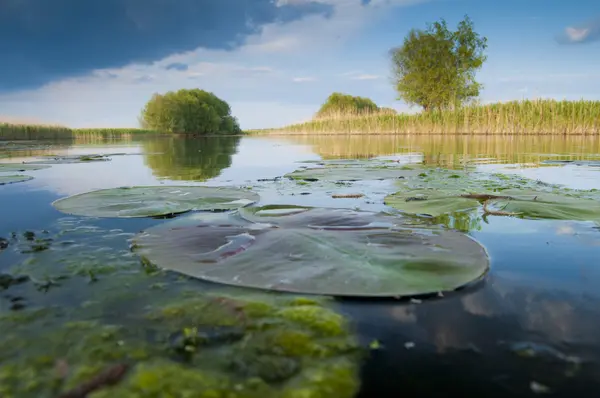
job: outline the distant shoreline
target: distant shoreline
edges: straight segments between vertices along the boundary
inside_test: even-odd
[[[372,135],[523,135],[600,135],[600,101],[584,101],[525,100],[485,105],[474,105],[451,110],[423,112],[415,114],[365,114],[361,115],[349,114],[337,114],[324,118],[314,119],[307,122],[273,129],[245,130],[246,134],[273,135],[307,135],[311,134]]]
[[[366,114],[336,114],[323,118],[314,119],[307,122],[279,128],[245,130],[241,135],[281,136],[304,135],[418,135],[493,136],[593,136],[600,135],[600,101],[585,101],[525,100],[485,105],[473,105],[454,110],[424,112],[415,114],[393,114],[389,112]],[[53,140],[60,139],[83,140],[130,139],[135,137],[158,136],[186,136],[133,128],[97,128],[75,129],[59,126],[54,126],[0,123],[0,140]],[[210,135],[194,134],[194,138],[222,135]]]

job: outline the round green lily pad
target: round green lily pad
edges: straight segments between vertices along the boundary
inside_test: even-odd
[[[387,205],[404,212],[435,217],[443,214],[483,210],[485,214],[542,219],[588,221],[600,220],[600,201],[552,186],[544,187],[533,181],[527,181],[505,177],[488,179],[471,178],[466,174],[456,174],[458,178],[447,178],[443,180],[436,176],[422,183],[410,182],[403,184],[400,191],[387,196],[384,201]]]
[[[96,217],[118,217],[123,218],[159,216],[182,213],[193,210],[216,211],[230,210],[249,205],[259,200],[259,196],[251,191],[232,188],[192,186],[162,186],[150,187],[125,187],[99,190],[67,197],[53,202],[53,206],[60,211],[69,214]]]
[[[48,168],[51,166],[43,165],[35,165],[16,163],[2,163],[0,166],[0,172],[15,172],[32,171],[44,169]]]
[[[33,177],[24,175],[0,175],[0,185],[4,185],[16,183],[29,181],[33,179]]]
[[[361,167],[339,166],[333,166],[329,167],[300,169],[284,176],[292,179],[312,181],[322,180],[327,181],[350,181],[373,180],[396,179],[403,179],[417,176],[420,172],[418,168],[404,167]]]
[[[482,277],[488,271],[489,261],[485,248],[465,234],[433,225],[414,225],[402,224],[403,219],[379,213],[354,211],[343,209],[314,208],[275,217],[267,217],[268,223],[251,222],[240,214],[248,213],[260,219],[261,208],[251,213],[242,208],[239,212],[211,214],[196,214],[152,227],[134,238],[135,251],[156,266],[212,282],[253,288],[309,294],[340,296],[389,297],[426,294],[454,290]]]

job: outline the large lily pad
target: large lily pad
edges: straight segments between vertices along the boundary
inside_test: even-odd
[[[43,157],[38,160],[27,162],[27,164],[37,165],[42,164],[61,164],[84,163],[108,161],[112,160],[108,157],[103,155],[97,155],[93,154],[91,155],[73,155],[55,156],[51,156]]]
[[[0,185],[4,185],[22,182],[25,182],[33,179],[33,177],[24,175],[0,175]]]
[[[373,180],[396,179],[403,179],[417,176],[420,172],[418,168],[386,166],[376,167],[362,167],[340,166],[332,166],[328,167],[300,169],[286,175],[285,177],[300,180],[315,181],[319,180],[332,181],[350,181]]]
[[[260,208],[252,213],[243,208],[240,212],[212,214],[196,214],[155,226],[134,238],[135,251],[157,266],[209,281],[246,287],[311,294],[384,297],[408,296],[454,290],[482,277],[490,265],[485,249],[466,235],[437,226],[401,224],[403,219],[378,213],[333,209],[315,208],[299,211],[297,207],[291,207],[292,213],[283,216],[283,206],[279,215],[260,216]],[[241,216],[241,212],[261,220],[264,216],[270,221],[277,217],[277,222],[255,223]]]
[[[68,214],[96,217],[119,217],[123,218],[159,216],[182,213],[193,210],[216,211],[221,211],[234,209],[248,205],[259,200],[259,196],[251,191],[232,188],[191,186],[166,186],[150,187],[125,187],[99,190],[81,194],[57,200],[53,204],[56,209]]]
[[[482,210],[488,214],[562,220],[600,220],[600,201],[572,191],[530,180],[505,176],[489,176],[485,178],[478,174],[449,172],[437,170],[429,173],[417,181],[408,181],[401,185],[401,190],[385,197],[385,204],[405,212],[436,217],[444,214]]]
[[[34,165],[15,163],[4,163],[0,165],[0,172],[15,172],[32,171],[49,168],[51,166],[43,165]]]

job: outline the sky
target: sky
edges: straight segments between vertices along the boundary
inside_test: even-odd
[[[0,0],[0,119],[32,121],[76,127],[137,127],[140,111],[152,94],[187,88],[199,88],[212,92],[229,103],[243,129],[277,127],[308,120],[333,91],[369,97],[379,105],[403,111],[415,111],[398,99],[391,78],[389,50],[400,45],[411,28],[425,28],[427,23],[443,18],[454,28],[466,13],[474,22],[476,31],[488,38],[487,61],[477,76],[484,87],[481,98],[484,103],[529,98],[600,99],[600,0],[506,0],[502,1],[476,0],[62,0]]]

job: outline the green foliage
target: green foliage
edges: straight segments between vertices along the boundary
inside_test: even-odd
[[[396,82],[396,88],[401,99],[410,104],[419,105],[426,110],[439,109],[446,109],[459,106],[479,96],[481,85],[475,81],[475,72],[482,66],[486,59],[484,51],[487,47],[487,39],[474,31],[472,21],[465,15],[465,19],[458,24],[457,30],[453,32],[449,30],[445,20],[441,20],[429,25],[425,31],[412,29],[405,39],[403,45],[391,50],[391,54]]]
[[[73,133],[71,129],[65,127],[57,126],[14,124],[0,123],[0,140],[42,140],[49,139],[47,140],[64,139],[72,139]]]
[[[469,105],[455,109],[439,110],[414,114],[383,115],[379,114],[356,117],[342,117],[319,119],[274,130],[259,132],[263,134],[285,132],[311,134],[330,134],[334,133],[347,134],[425,134],[429,135],[452,134],[466,134],[481,135],[494,134],[517,135],[594,135],[600,133],[600,101],[581,100],[577,101],[561,101],[540,99],[534,100],[515,101],[485,105]]]
[[[171,91],[163,95],[155,93],[143,110],[141,117],[141,124],[145,128],[162,132],[181,134],[237,134],[241,132],[236,118],[232,116],[230,106],[212,93],[197,89],[182,89],[176,92]]]
[[[129,136],[138,135],[156,135],[159,133],[155,131],[147,129],[127,128],[83,128],[79,129],[74,129],[73,133],[76,138],[90,137],[99,138],[124,138]]]
[[[367,98],[339,93],[332,93],[316,114],[316,118],[320,118],[329,117],[335,115],[345,115],[349,114],[354,115],[369,114],[376,113],[379,109],[377,105],[371,100]]]

